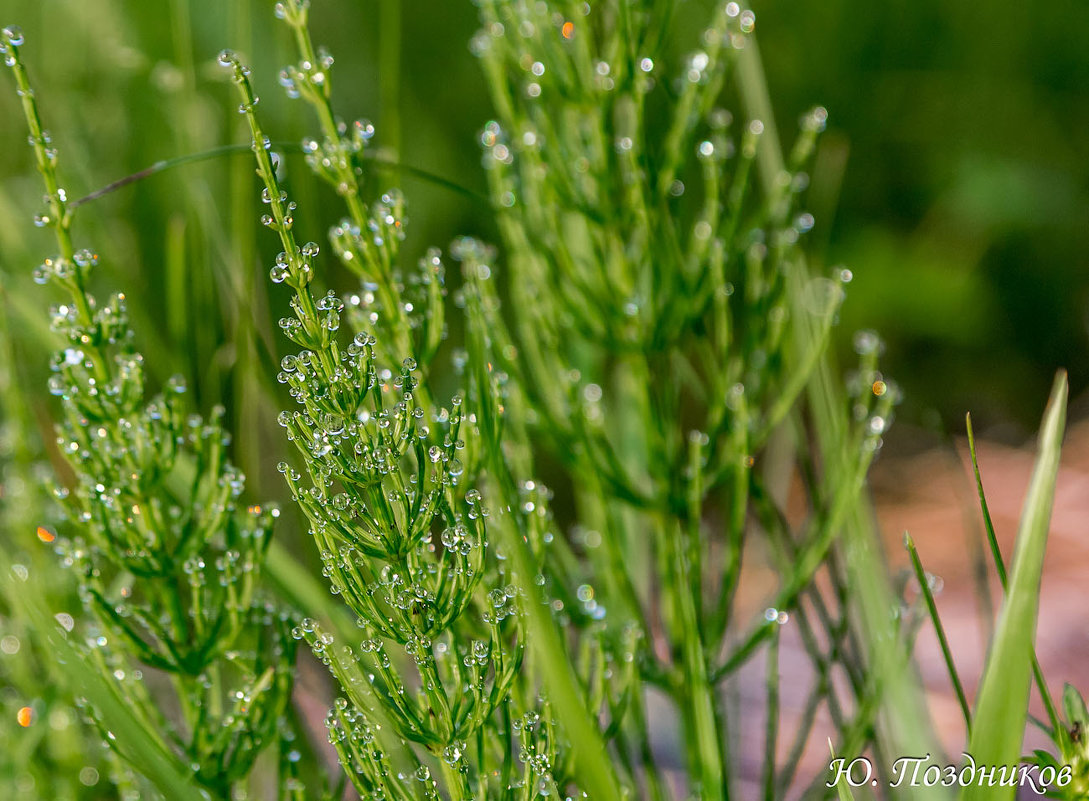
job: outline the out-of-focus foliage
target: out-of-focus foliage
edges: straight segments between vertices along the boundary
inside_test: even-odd
[[[1089,316],[1089,140],[1077,134],[1089,123],[1089,54],[1079,33],[1089,28],[1089,7],[1074,0],[1059,0],[1031,8],[1006,0],[980,7],[961,0],[866,4],[853,0],[754,4],[777,113],[789,122],[817,101],[829,109],[829,131],[822,144],[811,197],[817,237],[828,237],[827,261],[849,263],[856,276],[841,332],[844,350],[854,327],[875,327],[888,340],[887,368],[901,378],[907,398],[902,417],[957,428],[962,410],[971,404],[981,425],[1011,418],[1029,429],[1056,366],[1067,365],[1075,398],[1088,380],[1086,321]],[[194,0],[139,4],[108,0],[6,0],[4,12],[38,42],[47,30],[51,53],[37,68],[47,114],[63,110],[65,125],[56,124],[60,147],[81,170],[77,195],[168,157],[220,145],[234,121],[230,102],[214,103],[194,92],[225,81],[212,65],[219,48],[233,46],[264,75],[280,69],[273,50],[246,43],[287,39],[255,0],[228,4]],[[406,162],[482,191],[476,133],[492,112],[467,44],[478,24],[471,2],[415,0],[402,19],[400,131]],[[344,107],[367,109],[380,131],[386,129],[379,102],[378,60],[382,51],[376,1],[343,4],[315,24],[314,36],[337,53],[338,69],[359,79],[338,87]],[[164,261],[161,237],[177,186],[168,178],[154,178],[100,202],[132,252],[130,268]],[[443,242],[465,232],[492,237],[470,199],[407,175],[402,186],[421,212],[412,222],[421,242]],[[207,385],[194,388],[215,401],[230,390],[220,377],[233,354],[217,354],[213,327],[193,351],[192,363],[205,365]],[[194,196],[226,198],[227,181],[248,165],[236,158],[181,168],[206,185],[191,189]],[[189,222],[190,248],[209,250],[205,269],[223,279],[236,262],[200,240],[215,219],[207,214],[204,223]],[[269,93],[263,111],[292,142],[302,135],[302,121],[289,113],[285,98]],[[3,262],[23,265],[32,233],[0,223]],[[0,174],[13,175],[10,162],[23,136],[17,125],[0,126]],[[690,0],[672,22],[680,42],[690,24],[705,17],[706,0]],[[163,293],[150,286],[139,304],[164,321]],[[10,211],[19,187],[12,181],[0,188],[0,211]],[[0,115],[9,120],[14,98],[0,96]],[[178,338],[177,327],[160,331],[164,347]],[[332,209],[334,197],[314,198]],[[167,360],[155,362],[169,376]]]
[[[919,419],[928,408],[939,411],[946,426],[958,431],[962,411],[970,406],[984,423],[1013,418],[1028,430],[1057,366],[1067,365],[1075,398],[1089,379],[1086,327],[1089,296],[1089,139],[1079,134],[1089,122],[1089,55],[1081,35],[1089,25],[1089,5],[1069,0],[1027,6],[1007,0],[980,6],[959,0],[875,3],[832,0],[828,2],[766,3],[757,6],[764,55],[775,99],[784,114],[817,97],[828,108],[832,133],[839,133],[841,154],[825,153],[829,174],[848,150],[849,160],[838,198],[828,257],[850,263],[857,276],[845,322],[874,325],[888,341],[888,365],[905,386],[904,417]],[[832,186],[827,209],[813,209],[819,223],[832,213]],[[815,189],[822,185],[819,169],[814,176]]]

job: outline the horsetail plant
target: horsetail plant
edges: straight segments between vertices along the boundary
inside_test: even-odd
[[[219,409],[207,420],[185,413],[183,380],[173,377],[160,394],[148,398],[142,357],[135,349],[123,294],[117,293],[100,305],[87,288],[99,257],[91,248],[76,248],[68,199],[57,175],[57,153],[43,125],[21,56],[23,37],[17,27],[4,28],[0,43],[21,100],[38,169],[46,186],[45,209],[35,217],[35,225],[52,229],[59,251],[34,270],[34,281],[58,287],[66,298],[51,309],[52,327],[64,342],[51,361],[50,392],[62,401],[57,443],[74,478],[55,492],[68,511],[73,536],[55,537],[55,547],[64,564],[76,572],[81,599],[96,621],[86,625],[86,661],[107,676],[162,754],[169,755],[203,788],[220,798],[245,798],[248,777],[261,750],[278,740],[293,681],[294,644],[287,615],[259,596],[258,584],[277,509],[238,505],[245,479],[227,460],[229,437],[218,425]],[[148,771],[134,743],[116,742],[101,722],[107,741],[139,771]],[[148,670],[164,675],[171,690],[169,702],[152,691],[143,674]],[[71,632],[76,622],[66,615],[61,623]],[[159,787],[166,794],[182,792],[180,787]],[[163,710],[177,706],[177,719]]]
[[[613,798],[628,790],[667,791],[655,761],[641,688],[655,686],[670,696],[682,721],[690,793],[701,798],[725,798],[732,780],[721,687],[793,614],[807,633],[805,645],[820,674],[841,663],[850,677],[857,720],[845,719],[835,688],[825,681],[814,692],[827,703],[839,727],[854,734],[843,747],[863,748],[872,730],[875,689],[845,635],[842,575],[827,558],[848,510],[858,497],[898,391],[876,370],[879,343],[871,333],[857,339],[860,363],[843,447],[844,475],[821,477],[807,461],[802,394],[826,346],[849,273],[794,283],[801,235],[814,223],[797,205],[824,110],[805,117],[789,167],[766,198],[755,198],[748,188],[763,123],[751,119],[744,127],[739,148],[729,138],[731,115],[715,106],[735,55],[752,29],[753,15],[732,3],[719,4],[701,49],[687,60],[673,99],[669,127],[661,142],[644,123],[660,48],[653,15],[607,3],[583,15],[552,9],[547,3],[480,2],[484,28],[472,47],[481,58],[500,120],[487,123],[480,139],[507,257],[510,297],[518,311],[507,320],[492,278],[497,254],[472,240],[461,240],[450,251],[461,263],[467,347],[460,357],[474,411],[456,418],[475,423],[467,458],[429,448],[434,464],[465,461],[453,488],[474,482],[500,501],[491,525],[502,534],[507,595],[520,601],[540,685],[561,705],[559,760],[550,771],[561,791],[580,785],[591,797]],[[402,642],[419,628],[396,631],[396,616],[359,597],[386,594],[382,581],[365,581],[402,558],[397,542],[412,543],[413,508],[431,503],[419,488],[405,495],[393,467],[427,486],[423,446],[391,448],[380,427],[390,378],[415,393],[387,423],[398,437],[413,436],[404,421],[411,399],[426,418],[427,374],[441,335],[442,278],[424,265],[416,280],[429,289],[422,307],[403,298],[406,276],[396,265],[403,230],[403,199],[386,192],[369,214],[361,197],[362,153],[374,130],[367,122],[339,123],[331,105],[332,57],[314,49],[307,28],[308,3],[292,0],[275,11],[291,27],[301,61],[280,73],[287,91],[315,108],[323,140],[307,139],[302,147],[313,170],[345,200],[349,215],[329,233],[339,260],[366,283],[347,305],[331,293],[317,302],[308,288],[315,277],[316,244],[297,246],[292,231],[294,209],[279,184],[246,69],[228,52],[249,121],[269,212],[262,221],[279,232],[284,249],[270,275],[296,290],[284,332],[306,351],[286,359],[281,379],[306,410],[282,418],[314,487],[302,488],[301,476],[285,465],[294,497],[308,514],[335,589],[359,615],[367,634]],[[733,607],[744,547],[761,525],[784,577],[771,607],[740,637]],[[543,445],[562,461],[573,484],[580,524],[576,538],[557,536],[538,521],[549,519],[534,453]],[[810,503],[810,517],[796,532],[788,523],[779,486],[783,445],[798,452]],[[810,728],[799,732],[786,765],[775,765],[777,730],[770,724],[765,775],[769,794],[790,784]],[[366,497],[355,473],[367,471],[360,459],[389,448],[394,455],[379,462],[395,493]],[[401,739],[439,748],[420,734],[384,678],[375,681]],[[359,333],[345,355],[335,335],[346,307]],[[343,758],[371,790],[383,778],[376,766]],[[814,590],[814,576],[825,567],[838,591],[830,603]],[[799,355],[792,340],[808,334],[810,321],[791,320],[797,304],[816,322]],[[702,204],[687,201],[685,181],[704,186]],[[420,708],[443,707],[425,688],[419,692]],[[317,631],[308,638],[326,656],[328,644]],[[724,532],[709,528],[712,515],[726,520]],[[383,541],[386,527],[411,535]],[[396,497],[402,515],[381,512]],[[465,794],[447,772],[447,792]],[[370,699],[353,698],[365,719]],[[753,467],[771,451],[763,476]],[[330,546],[346,549],[354,570]],[[390,369],[409,353],[408,368]]]
[[[320,248],[316,243],[297,244],[293,230],[295,208],[281,187],[267,138],[259,126],[247,70],[230,51],[223,51],[219,62],[232,68],[251,131],[268,212],[262,222],[277,232],[283,249],[269,275],[292,289],[292,317],[281,320],[282,331],[303,351],[284,357],[280,377],[301,410],[281,413],[280,422],[304,459],[309,481],[287,463],[281,463],[294,499],[306,514],[333,589],[357,617],[362,642],[338,645],[314,620],[304,620],[297,631],[336,674],[344,693],[328,717],[330,738],[351,781],[364,797],[439,798],[432,768],[437,765],[450,798],[480,797],[510,779],[515,730],[507,723],[505,749],[494,740],[487,724],[498,716],[511,717],[511,691],[523,657],[515,587],[504,583],[488,554],[486,507],[470,480],[479,472],[477,448],[468,446],[475,418],[463,413],[461,398],[454,397],[449,408],[434,407],[414,356],[404,356],[395,372],[383,360],[372,329],[386,332],[397,342],[409,342],[409,329],[394,322],[357,331],[345,348],[338,339],[345,303],[331,292],[316,300],[312,291]],[[340,187],[354,219],[332,235],[342,243],[345,260],[376,270],[384,301],[406,312],[390,270],[403,225],[395,199],[383,197],[375,215],[366,217],[355,193]],[[372,712],[373,698],[359,693],[355,659],[372,675],[371,683],[400,741],[421,746],[422,754],[405,748],[393,756],[377,747],[376,732],[383,720]],[[330,163],[340,163],[359,148],[360,138],[347,136],[342,128],[323,145]],[[316,90],[315,66],[305,61],[294,81]],[[386,650],[389,642],[401,646],[411,663],[398,669]],[[441,292],[441,274],[433,273],[433,254],[423,266]],[[410,770],[393,770],[398,756]],[[411,352],[427,354],[426,331],[421,349]],[[552,783],[548,774],[534,779]]]
[[[577,770],[576,753],[588,788],[603,798],[608,793],[609,773],[604,751],[586,747],[600,740],[583,704],[615,714],[631,687],[631,658],[632,629],[626,629],[609,643],[599,636],[586,639],[577,666],[584,675],[595,676],[589,699],[582,698],[553,621],[532,596],[546,580],[541,570],[540,547],[552,539],[547,489],[537,480],[516,481],[502,465],[503,446],[498,437],[503,377],[487,360],[485,341],[470,332],[471,355],[456,357],[468,375],[475,410],[466,419],[479,424],[481,468],[504,480],[504,490],[491,489],[505,500],[493,524],[511,561],[510,577],[523,585],[516,590],[531,596],[526,608],[531,638],[538,653],[544,655],[541,667],[554,711],[579,745],[550,756],[549,750],[519,751],[527,776],[511,785],[509,764],[500,775],[508,791],[522,792],[536,784],[544,792]],[[442,262],[437,250],[429,250],[418,271],[403,271],[396,267],[397,244],[404,235],[400,193],[392,190],[382,195],[368,219],[358,201],[361,150],[374,130],[365,120],[346,127],[336,122],[330,103],[332,57],[325,53],[316,60],[307,29],[308,4],[299,2],[277,3],[276,12],[293,30],[300,61],[280,74],[290,96],[302,96],[313,106],[322,128],[323,142],[309,139],[302,144],[310,166],[345,198],[349,216],[330,231],[330,242],[345,267],[365,278],[363,298],[352,294],[348,308],[357,323],[398,344],[408,342],[422,367],[421,398],[427,398],[429,366],[444,334]],[[462,238],[451,247],[451,256],[462,262],[466,283],[458,298],[471,320],[483,321],[482,308],[495,303],[475,282],[490,275],[491,250],[471,240]],[[498,732],[509,740],[518,720]],[[375,288],[389,285],[393,275],[392,291],[374,292]],[[512,744],[508,742],[503,762],[509,763]],[[538,713],[531,709],[522,720],[537,719]],[[534,693],[534,684],[522,692],[527,699]],[[613,656],[623,667],[612,671]],[[489,597],[494,605],[498,598],[494,589]],[[543,710],[548,729],[548,703]]]
[[[794,618],[819,677],[839,661],[851,678],[846,704],[827,682],[817,681],[812,701],[825,704],[847,740],[836,748],[858,751],[869,737],[879,691],[864,680],[862,656],[846,637],[844,573],[831,556],[899,393],[877,370],[878,339],[867,332],[856,339],[861,364],[850,380],[851,406],[836,410],[838,472],[823,474],[810,451],[811,419],[805,392],[815,381],[850,271],[808,279],[799,242],[815,222],[798,204],[809,179],[804,170],[827,114],[819,108],[804,116],[792,156],[760,197],[750,185],[766,122],[750,117],[732,137],[733,115],[717,105],[739,55],[749,46],[755,16],[734,2],[717,3],[697,49],[688,56],[675,80],[663,69],[662,25],[658,13],[611,2],[589,7],[481,0],[482,29],[471,45],[482,62],[498,118],[485,126],[481,138],[493,201],[507,253],[511,300],[518,313],[486,321],[495,359],[511,376],[524,401],[508,408],[527,417],[509,429],[536,429],[523,454],[537,441],[565,462],[572,476],[576,503],[601,546],[585,548],[582,568],[605,608],[646,632],[637,664],[640,680],[669,694],[682,723],[689,792],[700,798],[723,799],[736,779],[730,760],[743,722],[727,720],[720,687],[767,642],[772,662],[779,625]],[[742,633],[734,604],[744,555],[763,534],[781,579],[765,613]],[[763,772],[765,798],[783,792],[792,779],[810,727],[800,729],[784,764],[776,764],[775,668],[771,669]],[[654,789],[654,761],[639,714],[626,721],[645,763],[627,781]],[[798,525],[787,515],[784,480],[796,463],[807,501],[807,517]],[[837,592],[827,601],[814,588],[814,578],[824,568]],[[845,706],[857,706],[855,721],[843,716]]]
[[[344,216],[328,232],[332,255],[360,284],[344,298],[329,290],[320,245],[300,242],[277,155],[259,122],[249,70],[228,50],[218,60],[233,74],[251,136],[265,215],[281,246],[269,278],[291,290],[291,312],[279,326],[297,351],[283,357],[278,378],[296,404],[278,418],[298,455],[278,467],[313,536],[329,586],[359,626],[326,625],[318,608],[293,627],[257,594],[274,511],[238,506],[243,477],[226,461],[227,436],[212,422],[186,417],[176,381],[150,401],[120,294],[100,308],[86,290],[97,256],[72,244],[71,214],[20,58],[18,32],[3,34],[48,196],[38,224],[54,229],[60,250],[35,276],[66,291],[53,325],[65,338],[50,385],[65,413],[60,445],[76,478],[64,498],[81,535],[57,540],[63,560],[78,568],[81,593],[98,620],[87,650],[159,745],[215,796],[241,797],[258,752],[282,737],[296,640],[305,640],[339,685],[325,724],[346,779],[362,798],[690,798],[780,797],[791,791],[822,708],[836,730],[835,753],[891,752],[877,715],[886,699],[884,667],[866,643],[884,642],[892,659],[906,659],[910,637],[891,604],[867,610],[881,630],[858,632],[857,551],[838,547],[864,502],[865,478],[899,394],[877,368],[881,341],[867,331],[854,339],[859,362],[843,389],[829,364],[829,344],[850,271],[810,276],[804,262],[806,170],[827,115],[819,107],[806,114],[790,158],[773,160],[774,121],[745,93],[744,65],[754,57],[754,15],[734,2],[716,2],[695,50],[676,65],[666,33],[674,3],[476,1],[483,27],[472,43],[496,112],[479,136],[500,247],[462,237],[447,252],[459,268],[448,297],[444,255],[432,248],[417,265],[405,266],[406,201],[397,189],[372,190],[366,166],[374,129],[366,120],[344,124],[333,107],[333,58],[310,40],[307,0],[283,0],[274,9],[293,37],[298,61],[280,73],[280,84],[314,111],[319,132],[301,145],[309,168],[343,200]],[[787,623],[796,627],[814,676],[803,719],[789,737],[779,728],[779,639]],[[766,714],[755,726],[729,705],[741,668],[760,656],[766,664]],[[451,354],[462,395],[437,403],[451,299],[464,319],[464,340]],[[772,568],[777,582],[755,606],[740,593],[743,572],[755,564]],[[169,676],[174,699],[163,702],[138,679],[141,669]],[[736,83],[747,103],[743,121],[719,105]],[[307,797],[285,758],[280,797]],[[746,741],[763,747],[759,776],[744,775]],[[668,753],[658,729],[680,730],[678,754]],[[821,775],[807,792],[828,795]]]

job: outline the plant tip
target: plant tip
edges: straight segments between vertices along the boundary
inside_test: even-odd
[[[3,37],[7,44],[15,46],[21,46],[24,42],[24,38],[21,27],[15,25],[4,26],[2,33]]]

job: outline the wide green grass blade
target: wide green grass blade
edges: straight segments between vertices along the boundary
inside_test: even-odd
[[[985,495],[976,451],[974,435],[970,413],[966,417],[966,425],[970,455],[975,477],[977,490],[989,545],[997,575],[1004,594],[1008,589],[1008,575],[990,515]],[[1032,656],[1032,668],[1035,681],[1047,712],[1050,727],[1049,736],[1062,730],[1053,699],[1033,647]]]
[[[50,614],[45,600],[37,589],[15,578],[6,554],[0,552],[0,575],[4,583],[3,590],[15,616],[33,626],[42,648],[51,652],[58,676],[72,696],[85,698],[96,710],[101,724],[111,733],[129,761],[167,798],[179,801],[209,801],[209,796],[193,783],[191,771],[174,755],[165,750],[158,735],[149,729],[131,709],[116,686],[105,677],[62,632]]]
[[[1065,372],[1060,372],[1056,378],[1040,430],[1037,459],[1022,511],[1008,588],[980,687],[969,750],[976,765],[991,766],[1015,765],[1019,762],[1028,709],[1029,690],[1042,569],[1055,489],[1065,422],[1068,387]],[[961,792],[962,801],[998,801],[1015,798],[1015,787],[982,787],[974,785]]]

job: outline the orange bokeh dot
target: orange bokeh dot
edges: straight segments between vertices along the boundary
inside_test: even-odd
[[[56,537],[56,535],[45,527],[39,526],[36,531],[38,539],[45,543],[50,543],[54,541]]]
[[[574,27],[575,27],[573,22],[568,21],[563,23],[561,31],[564,38],[569,40],[573,38],[574,32]]]
[[[33,713],[32,709],[29,707],[22,707],[17,714],[17,721],[20,726],[25,728],[30,726],[32,721]]]

